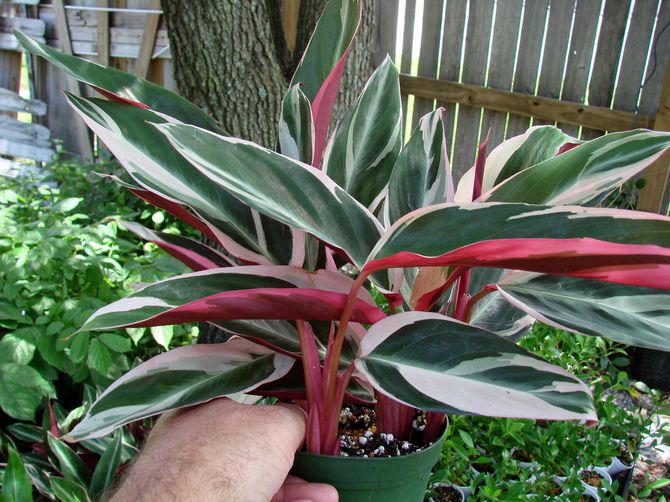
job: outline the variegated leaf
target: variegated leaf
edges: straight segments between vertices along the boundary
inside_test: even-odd
[[[527,168],[556,156],[561,146],[569,142],[578,141],[567,135],[557,128],[552,126],[536,126],[528,129],[524,134],[513,137],[498,145],[488,156],[486,160],[481,193],[485,193],[508,178]],[[475,174],[475,168],[473,167],[463,175],[459,183],[455,198],[456,202],[472,202],[473,185]]]
[[[408,143],[403,147],[393,169],[388,188],[385,210],[387,222],[393,223],[409,212],[430,205],[453,201],[454,191],[449,164],[443,119],[444,109],[440,108],[421,118]]]
[[[351,48],[352,41],[360,23],[362,7],[362,0],[330,0],[325,6],[291,81],[290,88],[302,82],[302,91],[311,102],[315,127],[314,146],[314,154],[311,165],[319,166],[333,108],[338,92],[340,80],[344,71],[346,58]]]
[[[310,102],[300,89],[300,85],[295,85],[289,89],[282,102],[282,109],[279,120],[278,131],[279,150],[282,154],[306,164],[312,163],[313,153],[314,124],[313,123]]]
[[[376,206],[383,191],[387,184],[400,150],[402,117],[398,72],[388,55],[368,81],[361,94],[342,120],[328,143],[323,160],[324,170],[329,177],[366,207]]]
[[[345,252],[355,265],[361,267],[370,251],[382,234],[382,227],[370,212],[329,178],[323,172],[247,141],[219,136],[204,130],[181,124],[156,125],[168,138],[175,148],[199,170],[217,184],[253,208],[283,223],[310,233],[319,239]]]
[[[52,64],[78,80],[92,86],[107,98],[138,106],[143,106],[168,115],[182,122],[199,126],[214,131],[220,131],[214,120],[193,104],[176,94],[160,86],[122,71],[109,67],[105,67],[78,57],[66,54],[34,40],[19,32],[14,33],[25,50],[42,57]]]
[[[284,266],[245,266],[202,271],[178,276],[149,285],[125,298],[104,307],[93,313],[79,331],[87,331],[114,329],[122,327],[142,327],[194,322],[251,319],[271,319],[338,320],[354,281],[340,273],[323,270],[311,273],[299,268]],[[372,323],[385,316],[377,307],[367,291],[361,291],[354,306],[353,320],[357,322]]]
[[[102,436],[127,423],[171,410],[201,403],[224,395],[249,392],[260,385],[281,378],[293,367],[294,359],[236,337],[223,344],[183,346],[155,357],[139,365],[116,381],[97,399],[81,422],[66,436],[65,440],[76,440]]]
[[[133,222],[121,221],[123,226],[144,240],[154,243],[175,258],[183,263],[194,271],[198,271],[234,265],[229,258],[219,252],[215,249],[208,246],[203,243],[187,237],[155,231]]]
[[[521,202],[558,205],[563,204],[583,204],[599,199],[651,164],[670,148],[670,132],[635,130],[609,134],[582,144],[566,152],[523,170],[481,196],[480,201]]]
[[[522,204],[487,203],[472,203],[463,205],[449,204],[437,205],[415,211],[398,220],[385,234],[374,249],[365,268],[368,272],[394,267],[463,265],[461,266],[505,268],[586,278],[631,285],[670,289],[670,218],[642,212],[573,206],[546,206]]]
[[[68,95],[68,99],[89,126],[102,140],[137,183],[160,198],[156,203],[166,200],[184,205],[194,210],[199,219],[205,221],[217,240],[232,255],[249,263],[269,264],[274,263],[301,266],[304,259],[304,235],[257,213],[197,171],[177,153],[163,135],[151,125],[165,123],[165,118],[146,110],[97,99],[86,99]]]
[[[602,336],[630,345],[670,351],[670,293],[663,290],[624,286],[566,277],[541,275],[530,279],[522,280],[503,281],[498,284],[499,291],[511,304],[541,321],[578,334],[598,336]]]
[[[592,420],[596,417],[589,388],[568,372],[525,351],[512,342],[486,331],[437,314],[416,312],[408,312],[388,317],[371,327],[362,343],[356,366],[369,380],[375,389],[403,403],[425,410],[459,414],[542,419],[581,419]]]

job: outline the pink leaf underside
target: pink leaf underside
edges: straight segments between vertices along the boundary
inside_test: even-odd
[[[316,167],[320,165],[333,107],[338,93],[340,81],[345,67],[345,63],[352,45],[350,45],[340,59],[323,83],[313,100],[312,105],[312,109],[315,135],[312,165]]]
[[[670,249],[654,245],[642,245],[611,243],[590,238],[574,239],[551,239],[547,238],[527,239],[519,238],[478,242],[452,251],[440,256],[429,257],[407,252],[401,252],[369,262],[364,269],[368,271],[399,267],[460,265],[474,267],[493,267],[578,277],[628,285],[670,290]]]
[[[127,325],[127,327],[148,327],[161,325],[194,322],[254,319],[267,319],[290,320],[300,319],[311,320],[339,320],[347,299],[347,294],[311,288],[259,288],[254,289],[223,292],[174,308],[139,322]],[[353,310],[352,321],[363,323],[375,323],[386,315],[377,307],[357,298]]]
[[[149,106],[143,103],[131,100],[123,97],[101,88],[96,86],[91,85],[99,94],[100,94],[111,101],[124,104],[128,104],[140,108],[149,110]]]
[[[187,223],[214,242],[218,242],[218,238],[205,223],[191,213],[183,206],[175,202],[169,200],[149,190],[145,190],[129,189],[133,194],[151,204],[166,211],[170,214],[178,218]]]
[[[566,142],[559,148],[556,154],[556,156],[557,156],[570,150],[576,147],[581,145],[581,143],[576,143]]]
[[[163,241],[150,239],[152,240],[149,241],[154,243],[162,249],[194,271],[199,271],[217,268],[221,268],[221,264],[212,261],[196,252],[183,247],[179,246]]]

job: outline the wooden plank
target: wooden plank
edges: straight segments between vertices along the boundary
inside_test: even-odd
[[[375,4],[377,22],[375,29],[375,36],[376,42],[374,50],[373,62],[375,67],[382,62],[388,54],[395,62],[395,58],[397,31],[398,9],[398,2],[392,1],[377,1]]]
[[[56,27],[56,31],[61,42],[64,52],[72,55],[72,47],[63,2],[63,0],[52,0],[55,14]],[[85,161],[91,161],[93,158],[93,154],[88,130],[84,122],[73,117],[75,126],[77,133],[79,152],[82,157]],[[65,77],[67,88],[72,94],[81,95],[79,83],[71,77],[67,76]],[[70,112],[71,118],[74,113]]]
[[[419,61],[417,75],[422,76],[436,78],[438,73],[439,52],[440,38],[443,21],[443,2],[439,0],[426,0],[424,4],[424,8],[422,20],[422,31]],[[431,99],[416,98],[414,104],[413,116],[412,120],[413,128],[417,126],[420,118],[426,114],[434,110],[435,101]]]
[[[22,17],[0,17],[0,32],[11,33],[15,30],[19,30],[32,37],[44,37],[46,27],[46,23],[40,19],[34,19]]]
[[[652,48],[652,53],[646,77],[647,80],[641,92],[639,108],[639,112],[648,115],[656,115],[659,104],[659,98],[663,91],[664,77],[668,70],[670,62],[670,28],[666,28],[664,32],[660,33],[663,28],[670,22],[670,0],[662,0],[653,40],[655,45]]]
[[[539,68],[545,25],[549,4],[548,0],[535,0],[531,2],[526,2],[521,31],[521,37],[514,78],[513,91],[533,96],[536,91],[536,85]],[[512,137],[527,131],[531,121],[528,117],[510,113],[507,129],[506,138]]]
[[[595,38],[598,20],[601,8],[601,0],[577,0],[574,25],[570,45],[568,61],[561,99],[584,104],[585,100],[592,57],[596,42]],[[576,137],[579,133],[579,128],[573,125],[560,123],[556,125],[567,133]]]
[[[41,162],[46,162],[50,161],[54,154],[54,149],[41,147],[30,143],[16,142],[8,139],[0,138],[0,154],[5,156],[26,158]]]
[[[27,113],[38,116],[42,116],[46,114],[46,104],[42,101],[30,99],[24,99],[17,93],[8,89],[0,88],[0,111],[20,112]]]
[[[439,101],[506,112],[512,112],[523,115],[536,117],[546,120],[563,122],[601,130],[619,131],[628,129],[633,118],[633,113],[547,98],[459,83],[411,76],[402,74],[400,78],[402,92],[435,99]],[[639,126],[650,128],[653,124],[653,118],[641,114],[638,119]]]
[[[463,35],[465,27],[466,7],[466,0],[449,0],[446,5],[445,24],[441,45],[441,55],[439,79],[457,82],[460,74],[460,60],[464,39]],[[453,152],[452,140],[456,114],[458,108],[454,101],[440,102],[438,94],[429,93],[421,95],[424,97],[437,99],[437,105],[445,107],[445,133],[450,154]]]
[[[288,50],[292,53],[295,51],[300,5],[300,0],[281,0],[281,10],[282,26]]]
[[[11,33],[0,33],[0,51],[8,51],[20,53],[23,50],[19,43],[15,36]],[[34,38],[40,42],[45,43],[45,39],[43,37],[39,37],[35,36]]]
[[[400,66],[400,71],[406,73],[410,73],[411,65],[411,57],[413,41],[414,27],[414,23],[416,11],[416,0],[406,0],[405,5],[405,13],[403,21],[403,38],[401,59]],[[407,124],[411,124],[412,117],[408,113],[408,108],[409,96],[402,96],[401,99],[404,121],[402,131],[406,131]]]
[[[133,73],[140,78],[146,78],[154,49],[157,32],[160,20],[160,15],[156,14],[146,14],[144,27],[141,42],[140,42],[138,58],[135,62],[134,71]],[[148,8],[153,9],[160,9],[160,0],[149,0],[148,4]]]
[[[37,140],[46,141],[50,139],[50,133],[49,129],[39,124],[33,123],[28,123],[13,119],[6,116],[0,116],[0,128],[4,131],[9,133],[10,132],[24,136],[29,136]]]
[[[667,201],[664,208],[664,196],[668,188],[668,184],[670,172],[670,153],[667,153],[645,171],[644,176],[646,183],[640,193],[636,209],[657,213],[661,212],[665,213],[667,209]],[[670,70],[666,70],[663,88],[654,125],[654,128],[659,130],[670,131]]]
[[[491,59],[487,86],[492,88],[510,91],[512,87],[512,81],[514,70],[514,63],[521,18],[522,2],[509,1],[507,2],[499,2],[497,6],[494,30],[491,51]],[[484,135],[490,128],[489,147],[489,152],[504,140],[508,114],[503,112],[485,110],[482,125]]]
[[[588,103],[592,105],[609,107],[613,97],[616,72],[623,45],[625,31],[630,4],[630,0],[620,0],[616,2],[607,2],[605,6],[593,68],[591,80],[589,86]],[[582,138],[587,140],[600,136],[602,132],[589,129],[582,129]]]
[[[653,0],[640,0],[635,3],[631,19],[620,70],[621,75],[615,93],[613,107],[618,110],[635,111],[640,87],[642,80],[647,51],[652,33],[654,20],[658,3]],[[640,126],[639,122],[630,121],[629,128]]]
[[[570,40],[570,32],[576,0],[551,0],[550,5],[549,19],[545,41],[545,50],[540,73],[537,95],[548,98],[559,99],[560,95],[563,72]],[[555,122],[537,118],[532,122],[539,125],[546,124],[553,125]]]
[[[463,82],[468,84],[481,85],[485,83],[492,20],[494,4],[493,0],[471,0],[464,54],[462,77]],[[474,163],[477,150],[481,117],[481,109],[468,107],[459,108],[456,136],[457,140],[453,149],[452,171],[454,179],[458,180]]]
[[[97,62],[105,66],[109,65],[110,52],[109,49],[109,13],[107,12],[101,11],[96,13],[97,27],[97,38],[96,42],[97,46]],[[109,6],[109,0],[97,0],[97,6],[105,8]]]

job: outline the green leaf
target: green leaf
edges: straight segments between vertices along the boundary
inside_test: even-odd
[[[74,450],[73,450],[61,440],[55,438],[51,433],[47,433],[48,444],[51,451],[58,461],[58,469],[66,478],[83,486],[89,486],[91,478],[91,472],[89,468]]]
[[[474,444],[472,438],[469,433],[464,430],[458,430],[459,434],[464,443],[470,448],[474,448]]]
[[[34,355],[36,347],[33,337],[20,336],[18,331],[15,333],[9,333],[3,336],[0,342],[0,363],[14,362],[20,364],[26,365],[31,361]]]
[[[52,476],[50,479],[51,483],[51,487],[58,500],[62,502],[90,502],[90,499],[86,490],[85,487],[80,484],[69,479]]]
[[[20,420],[33,420],[36,409],[41,403],[44,397],[55,394],[53,386],[32,367],[13,363],[0,364],[0,406],[6,414]]]
[[[68,434],[67,438],[76,440],[102,436],[127,423],[170,410],[204,402],[220,396],[249,391],[266,382],[276,380],[286,374],[294,363],[294,359],[237,337],[223,344],[183,346],[155,357],[131,370],[109,387],[92,406],[84,419]]]
[[[83,198],[77,197],[70,197],[72,198],[67,198],[60,201],[53,206],[53,211],[61,213],[67,213],[71,211],[77,207],[83,200]]]
[[[100,374],[105,375],[109,369],[111,362],[111,354],[105,345],[96,338],[90,340],[87,362],[89,366]]]
[[[90,85],[107,91],[129,101],[143,104],[156,111],[166,114],[183,122],[206,128],[215,131],[219,130],[214,121],[197,107],[178,95],[158,85],[113,68],[108,68],[81,58],[69,55],[34,40],[15,30],[15,35],[23,47],[34,55],[41,56],[55,66],[83,82]]]
[[[670,295],[668,291],[647,288],[633,287],[567,277],[515,275],[509,281],[498,284],[498,288],[505,298],[518,308],[541,321],[578,334],[608,337],[618,342],[641,347],[670,351]]]
[[[322,172],[249,142],[220,136],[182,124],[166,124],[157,126],[168,138],[174,147],[197,169],[217,184],[256,210],[281,222],[308,232],[327,243],[344,250],[357,266],[361,266],[381,234],[381,227],[374,216]]]
[[[291,87],[282,102],[282,108],[279,121],[278,132],[279,151],[284,155],[307,164],[311,164],[313,156],[314,125],[312,119],[311,106],[309,101],[300,89],[299,84]]]
[[[2,479],[2,490],[0,497],[0,502],[32,502],[33,498],[32,493],[32,485],[20,456],[13,448],[9,447],[8,461]]]
[[[368,81],[362,93],[342,120],[326,148],[323,164],[325,173],[363,205],[372,209],[379,201],[379,197],[387,184],[401,148],[401,119],[402,113],[398,72],[388,55]]]
[[[172,339],[173,335],[173,326],[155,326],[149,328],[152,336],[157,343],[162,346],[165,350],[169,350],[169,345]]]
[[[68,349],[66,349],[68,355],[73,362],[78,363],[82,363],[86,358],[88,354],[90,335],[86,333],[77,333],[72,336],[71,341]]]
[[[122,431],[117,431],[112,442],[101,457],[94,471],[90,486],[90,492],[94,497],[108,489],[111,485],[121,462],[122,442]]]
[[[103,333],[99,335],[100,341],[110,349],[115,352],[119,353],[123,353],[128,352],[132,349],[131,340],[125,337],[118,335],[110,333]]]
[[[457,414],[544,419],[571,420],[581,419],[594,420],[596,416],[589,388],[570,373],[539,358],[497,335],[437,314],[418,312],[407,312],[388,317],[372,326],[361,343],[356,366],[368,379],[375,389],[411,406],[426,410]]]
[[[557,205],[582,204],[597,200],[617,187],[652,163],[670,147],[670,133],[657,131],[636,130],[608,134],[585,143],[562,154],[523,170],[505,181],[479,200],[494,202],[520,202]]]
[[[7,431],[20,440],[25,442],[34,443],[43,441],[42,431],[40,428],[34,425],[21,423],[14,423],[7,426]]]
[[[447,152],[447,146],[443,120],[444,110],[441,108],[422,117],[408,142],[403,148],[396,162],[389,182],[387,203],[385,209],[388,222],[393,223],[406,214],[414,210],[430,205],[446,202],[453,199],[453,186]]]
[[[126,328],[125,330],[128,335],[132,340],[135,345],[137,345],[141,339],[142,339],[146,332],[146,328]]]

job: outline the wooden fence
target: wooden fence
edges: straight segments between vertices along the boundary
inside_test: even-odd
[[[670,0],[378,0],[377,60],[389,52],[400,65],[408,132],[420,116],[440,105],[446,109],[452,168],[458,176],[473,164],[477,146],[490,128],[490,148],[536,124],[554,123],[572,135],[588,139],[609,131],[643,127],[670,130]],[[13,50],[9,28],[15,25],[59,48],[142,75],[175,91],[168,40],[158,0],[71,0],[64,6],[62,0],[19,0],[32,5],[21,5],[15,0],[12,15],[22,19],[0,22],[0,87],[18,88],[20,55]],[[35,97],[49,104],[45,123],[67,148],[87,155],[88,133],[80,127],[61,96],[60,88],[80,91],[78,85],[36,58],[31,62]],[[667,172],[670,158],[665,158],[647,173],[648,184],[641,197],[642,208],[657,211],[668,206]],[[299,0],[280,0],[291,5],[293,13]]]

